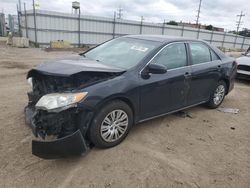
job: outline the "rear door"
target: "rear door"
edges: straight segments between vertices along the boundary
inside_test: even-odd
[[[191,66],[191,70],[192,74],[190,82],[190,88],[189,93],[187,99],[187,105],[191,105],[206,101],[208,100],[213,90],[221,75],[221,61],[217,54],[212,50],[209,46],[202,42],[190,42],[189,45],[189,52],[192,65]]]
[[[186,106],[186,99],[189,87],[189,80],[191,72],[191,68],[188,66],[187,49],[186,45],[183,42],[173,43],[166,46],[149,62],[159,64],[166,66],[167,70],[166,74],[151,74],[149,78],[146,79],[141,77],[140,98],[140,104],[141,119],[145,119],[149,118],[169,112],[180,108]]]

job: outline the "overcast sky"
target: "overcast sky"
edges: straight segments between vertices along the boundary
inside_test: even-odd
[[[144,16],[146,22],[162,22],[165,18],[167,21],[172,20],[190,22],[195,22],[199,1],[200,0],[78,0],[81,5],[82,13],[100,16],[106,16],[111,17],[119,7],[123,7],[123,18],[126,19],[140,20],[140,16]],[[236,28],[236,22],[237,18],[236,15],[243,11],[246,16],[243,19],[243,23],[241,27],[250,28],[250,0],[203,0],[202,3],[200,19],[200,23],[205,24],[209,24],[231,30]],[[45,10],[64,12],[71,13],[71,2],[74,0],[38,0],[40,5],[40,9]],[[16,14],[16,5],[19,0],[0,0],[0,12],[4,11],[7,14]],[[32,0],[22,0],[22,4],[24,1],[28,10],[32,8]]]

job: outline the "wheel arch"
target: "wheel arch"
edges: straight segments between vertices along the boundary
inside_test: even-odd
[[[122,95],[113,95],[115,96],[111,96],[107,98],[106,98],[101,102],[97,105],[97,109],[100,109],[108,103],[112,102],[113,101],[117,101],[115,100],[121,101],[128,105],[132,111],[133,115],[133,123],[135,123],[135,119],[136,111],[135,106],[131,100],[129,98]]]
[[[230,84],[230,82],[228,78],[222,78],[218,81],[224,81],[226,85],[227,89],[226,87],[226,95],[227,95],[229,90]]]

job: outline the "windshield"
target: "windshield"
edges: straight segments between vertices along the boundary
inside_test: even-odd
[[[120,68],[127,69],[131,68],[135,66],[150,52],[157,46],[160,44],[157,42],[144,40],[136,39],[125,37],[122,38],[120,38],[112,40],[103,44],[84,54],[85,57],[94,60],[98,61],[103,64],[111,66],[115,66]]]

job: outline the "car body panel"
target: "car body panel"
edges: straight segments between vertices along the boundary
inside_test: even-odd
[[[189,93],[187,98],[188,102],[188,105],[191,105],[197,103],[201,101],[206,101],[209,99],[210,95],[214,88],[214,87],[220,78],[221,74],[219,69],[218,66],[220,66],[221,62],[219,61],[213,61],[215,62],[202,63],[191,67],[192,70],[192,74],[190,82],[190,88]]]
[[[140,90],[140,120],[150,118],[151,116],[155,116],[181,108],[181,107],[186,105],[186,98],[189,86],[189,80],[185,77],[185,73],[192,71],[189,66],[183,67],[183,68],[170,70],[166,73],[162,75],[153,74],[147,79],[140,78],[141,83]]]
[[[34,73],[35,72],[39,72],[47,75],[62,76],[66,77],[83,72],[122,72],[126,70],[117,67],[113,67],[105,65],[102,64],[96,61],[85,58],[81,56],[78,57],[74,57],[66,59],[53,61],[46,62],[39,65],[33,69],[28,73],[28,77],[32,77]]]

